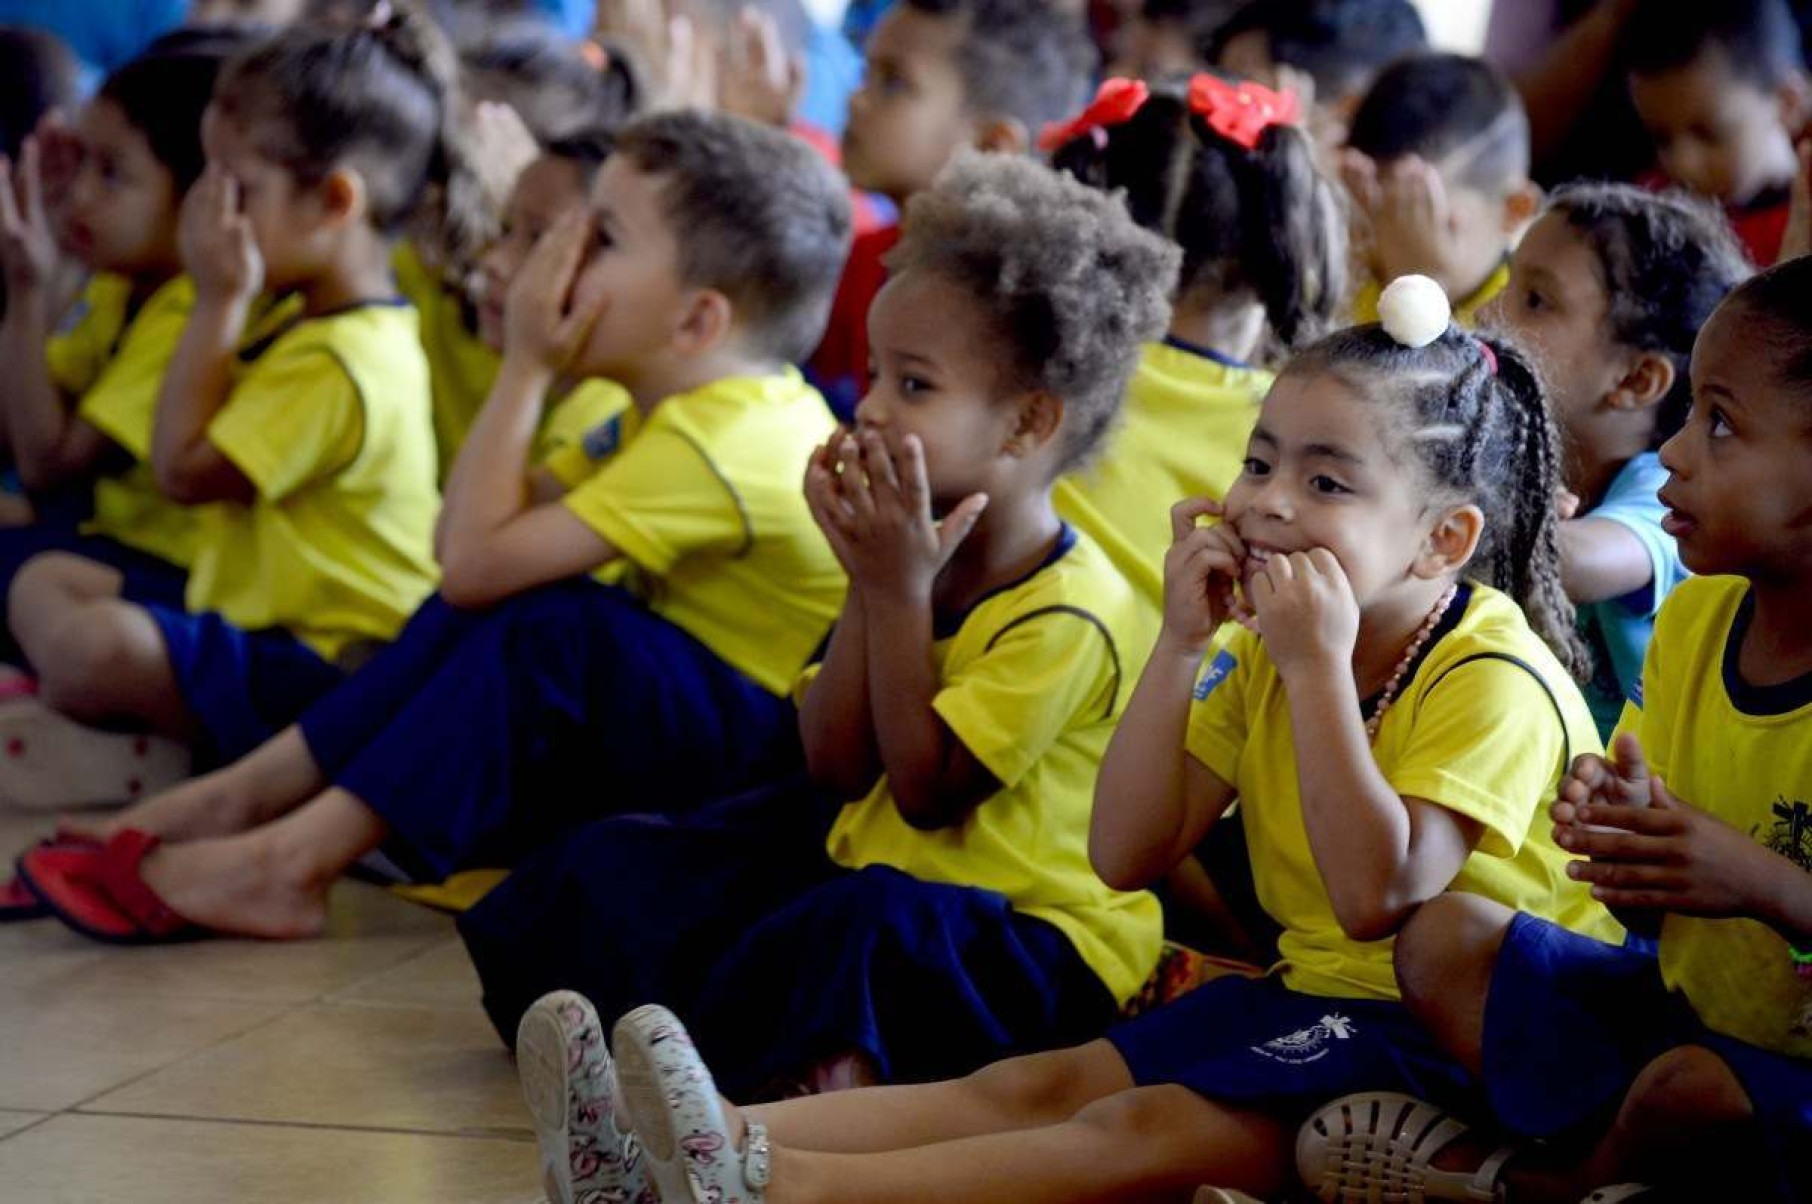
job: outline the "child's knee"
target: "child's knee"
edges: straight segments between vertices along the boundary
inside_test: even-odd
[[[1478,994],[1486,988],[1512,914],[1498,903],[1470,894],[1448,892],[1426,902],[1398,933],[1394,948],[1395,973],[1405,1004],[1423,1018],[1454,997],[1456,982],[1470,984]]]
[[[1668,1052],[1646,1066],[1629,1089],[1622,1111],[1622,1124],[1637,1132],[1671,1136],[1747,1122],[1754,1117],[1753,1104],[1729,1065],[1713,1051],[1701,1046],[1682,1046]]]
[[[976,1071],[964,1081],[995,1110],[1033,1122],[1053,1123],[1071,1118],[1097,1098],[1089,1085],[1090,1077],[1083,1064],[1090,1046],[1011,1058],[996,1062]]]
[[[117,571],[68,553],[54,552],[39,555],[26,562],[14,576],[7,594],[6,606],[9,625],[22,644],[26,641],[29,633],[64,618],[72,605],[82,601],[117,594],[119,577]]]
[[[130,680],[139,669],[137,651],[130,635],[111,608],[83,607],[65,618],[33,652],[41,696],[48,705],[74,715],[106,710],[118,693],[120,684]]]

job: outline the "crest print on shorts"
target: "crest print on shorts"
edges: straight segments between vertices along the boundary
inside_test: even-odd
[[[1359,1030],[1348,1018],[1337,1013],[1322,1016],[1319,1023],[1279,1037],[1253,1048],[1254,1052],[1287,1064],[1305,1064],[1319,1060],[1330,1052],[1330,1042],[1348,1040]]]

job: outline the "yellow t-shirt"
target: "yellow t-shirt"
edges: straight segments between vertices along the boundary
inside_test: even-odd
[[[1125,397],[1119,423],[1106,450],[1094,464],[1059,481],[1054,496],[1060,515],[1094,540],[1133,585],[1146,611],[1147,638],[1129,638],[1129,652],[1139,659],[1155,638],[1162,613],[1164,556],[1171,542],[1170,508],[1182,498],[1205,495],[1222,499],[1240,472],[1259,407],[1273,377],[1271,373],[1224,361],[1168,340],[1146,345]]]
[[[1565,873],[1566,856],[1552,841],[1548,809],[1570,757],[1602,748],[1588,707],[1575,684],[1508,597],[1474,584],[1450,611],[1381,723],[1374,746],[1375,760],[1393,791],[1447,807],[1484,825],[1484,836],[1451,885],[1606,940],[1621,941],[1621,926]],[[1289,702],[1281,679],[1257,636],[1240,628],[1210,661],[1196,688],[1187,741],[1189,754],[1237,790],[1260,904],[1282,927],[1280,968],[1288,987],[1310,995],[1398,999],[1392,963],[1393,941],[1355,942],[1341,930],[1313,855],[1303,819]]]
[[[244,350],[234,390],[209,427],[209,439],[254,483],[259,496],[250,504],[209,506],[201,517],[201,539],[185,599],[191,612],[216,611],[243,629],[286,628],[330,662],[352,641],[390,639],[433,589],[438,575],[431,542],[438,508],[428,372],[412,307],[401,302],[366,304],[321,317],[287,321]]]
[[[727,378],[659,402],[645,415],[631,408],[552,456],[546,467],[570,489],[563,504],[621,553],[632,567],[605,566],[601,578],[621,582],[641,597],[653,612],[687,631],[723,660],[775,695],[785,696],[840,611],[846,586],[844,575],[809,512],[801,484],[810,454],[836,427],[820,394],[794,369],[773,376]]]
[[[438,478],[443,485],[492,388],[500,366],[500,358],[473,329],[465,299],[432,275],[409,244],[403,243],[392,258],[400,292],[414,304],[420,316],[422,348],[427,357],[432,385],[434,424],[439,461]],[[531,457],[538,464],[630,406],[628,393],[613,382],[590,378],[548,403]]]
[[[1461,326],[1472,327],[1477,325],[1479,311],[1483,308],[1507,287],[1510,274],[1509,256],[1506,252],[1505,258],[1487,279],[1470,296],[1452,302],[1453,320]],[[1372,281],[1364,285],[1353,301],[1353,324],[1373,323],[1379,320],[1378,304],[1382,289],[1380,282]]]
[[[1812,675],[1768,689],[1746,685],[1737,673],[1738,650],[1751,618],[1748,581],[1734,577],[1693,578],[1677,586],[1659,614],[1637,697],[1627,706],[1618,730],[1639,737],[1652,770],[1678,799],[1711,813],[1812,873]],[[1660,968],[1669,986],[1682,992],[1707,1027],[1759,1047],[1799,1059],[1812,1058],[1812,982],[1795,975],[1784,937],[1761,922],[1745,919],[1702,919],[1670,913],[1664,920],[1660,942]]]
[[[99,477],[93,482],[93,517],[82,527],[85,532],[102,535],[187,569],[196,552],[196,509],[169,500],[159,489],[149,462],[156,406],[165,372],[184,331],[194,304],[193,284],[187,277],[176,277],[156,290],[118,332],[100,369],[80,393],[76,414],[129,454],[133,462],[116,475]],[[123,293],[119,315],[125,317]]]
[[[1114,892],[1095,874],[1086,848],[1096,773],[1134,682],[1123,670],[1126,634],[1137,625],[1139,600],[1099,548],[1066,528],[1065,540],[1045,565],[1029,577],[984,599],[935,644],[940,686],[932,706],[961,742],[1002,784],[1002,790],[977,806],[960,825],[922,832],[903,821],[884,777],[865,800],[844,806],[828,837],[828,855],[842,866],[890,865],[921,880],[980,888],[1001,893],[1017,911],[1058,927],[1120,1004],[1134,996],[1156,965],[1162,938],[1161,907],[1150,892]]]
[[[113,274],[96,274],[89,279],[75,305],[64,317],[57,332],[47,341],[45,351],[50,382],[65,396],[78,397],[92,387],[116,352],[130,318],[131,280]]]

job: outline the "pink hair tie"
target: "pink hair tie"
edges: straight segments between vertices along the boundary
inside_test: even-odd
[[[1479,347],[1490,373],[1494,377],[1498,375],[1499,368],[1498,357],[1490,345],[1482,339],[1474,337]]]

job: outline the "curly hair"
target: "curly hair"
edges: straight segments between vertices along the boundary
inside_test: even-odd
[[[1751,270],[1740,244],[1716,204],[1679,190],[1657,193],[1625,184],[1577,183],[1558,190],[1547,207],[1580,234],[1598,261],[1609,302],[1607,320],[1611,336],[1619,345],[1665,355],[1676,370],[1673,387],[1658,407],[1651,446],[1657,448],[1682,427],[1691,401],[1690,362],[1697,333],[1727,294],[1750,276]]]
[[[1063,471],[1079,466],[1098,445],[1113,422],[1144,343],[1160,336],[1167,326],[1181,252],[1134,222],[1120,200],[1028,160],[1005,156],[964,155],[907,205],[901,240],[886,261],[891,272],[922,271],[946,278],[968,292],[987,315],[1007,358],[1008,379],[1020,390],[1045,390],[1065,404]]]
[[[1418,469],[1431,506],[1478,505],[1486,521],[1470,574],[1513,598],[1568,671],[1583,680],[1592,661],[1575,625],[1575,610],[1562,586],[1555,492],[1561,481],[1561,441],[1533,362],[1514,344],[1496,335],[1476,336],[1450,324],[1441,336],[1423,348],[1404,347],[1375,323],[1339,331],[1308,347],[1287,366],[1286,373],[1331,374],[1359,397],[1383,409],[1385,438],[1399,450],[1398,458]]]
[[[808,144],[782,131],[729,115],[699,110],[681,110],[644,117],[625,126],[617,134],[614,156],[659,179],[661,194],[678,244],[681,276],[690,285],[718,290],[730,299],[740,326],[763,352],[788,361],[802,360],[821,339],[851,239],[852,217],[847,187],[835,170]]]
[[[963,34],[955,55],[970,112],[1007,117],[1021,124],[1031,138],[1045,125],[1058,120],[1083,105],[1098,58],[1083,21],[1045,0],[905,0],[910,8],[929,16],[960,21]]]
[[[1188,105],[1181,87],[1162,85],[1128,121],[1072,140],[1053,152],[1053,165],[1102,190],[1121,192],[1134,220],[1182,247],[1181,296],[1200,290],[1224,295],[1249,290],[1263,303],[1270,329],[1288,349],[1326,332],[1346,290],[1347,228],[1342,203],[1330,183],[1316,168],[1308,138],[1295,126],[1271,126],[1250,151],[1213,131]]]

